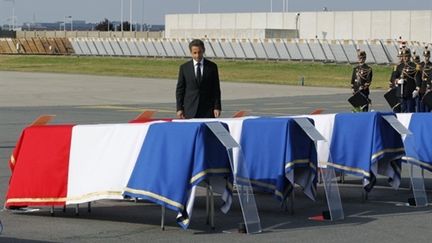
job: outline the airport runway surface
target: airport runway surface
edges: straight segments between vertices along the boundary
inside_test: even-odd
[[[432,223],[432,207],[424,208],[403,207],[395,205],[411,196],[406,169],[402,186],[399,190],[392,190],[383,178],[379,179],[378,185],[371,193],[368,202],[362,204],[360,179],[347,176],[348,183],[340,186],[346,220],[337,222],[309,222],[308,217],[319,213],[327,207],[321,185],[316,202],[309,201],[297,188],[294,216],[284,211],[271,195],[257,194],[257,201],[264,233],[257,235],[248,236],[235,232],[242,219],[237,201],[227,216],[216,211],[216,230],[212,230],[205,223],[205,199],[201,190],[197,201],[189,230],[182,230],[175,224],[175,215],[169,211],[166,216],[167,228],[163,233],[160,229],[160,207],[145,202],[113,201],[99,201],[94,203],[92,212],[88,213],[85,206],[81,208],[80,215],[76,217],[71,206],[64,214],[59,207],[52,218],[48,209],[43,208],[38,212],[27,214],[18,214],[3,210],[0,215],[4,228],[0,241],[33,242],[114,242],[122,241],[137,242],[221,242],[225,241],[248,242],[252,241],[261,242],[392,242],[430,242]],[[157,118],[175,117],[175,80],[168,80],[60,74],[0,72],[0,203],[4,202],[10,174],[7,162],[22,129],[40,114],[56,114],[55,123],[95,124],[100,123],[125,123],[145,109],[158,109]],[[249,110],[251,115],[276,116],[294,114],[307,114],[317,108],[323,108],[325,113],[350,112],[350,106],[346,101],[350,94],[349,86],[345,89],[236,83],[222,82],[223,116],[230,117],[236,110]],[[374,110],[390,111],[382,96],[384,91],[373,91],[371,96]],[[426,171],[426,186],[431,199],[432,175]]]

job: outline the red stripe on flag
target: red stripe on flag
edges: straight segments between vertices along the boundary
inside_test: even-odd
[[[47,126],[37,126],[29,127],[24,130],[20,139],[14,151],[15,164],[11,167],[13,170],[6,199],[6,207],[15,206],[24,206],[31,205],[36,206],[47,205],[64,205],[66,200],[68,175],[69,159],[72,131],[73,125],[51,125]]]

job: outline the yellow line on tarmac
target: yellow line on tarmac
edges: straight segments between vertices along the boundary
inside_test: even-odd
[[[270,102],[268,103],[264,103],[262,104],[268,106],[277,105],[275,106],[280,105],[284,105],[284,106],[288,105],[292,105],[294,103],[292,102],[286,102],[274,103]]]
[[[308,109],[312,109],[312,107],[299,107],[291,106],[293,107],[287,106],[285,107],[275,107],[265,108],[265,110],[295,110]]]
[[[307,102],[303,102],[306,104],[339,104],[346,103],[346,101],[311,101]]]
[[[158,112],[159,113],[166,113],[168,112],[173,113],[176,111],[172,110],[160,109],[156,107],[148,108],[150,107],[139,107],[125,106],[105,105],[102,105],[98,106],[80,106],[77,108],[84,109],[102,109],[113,110],[131,112],[142,112],[145,110],[154,110]]]
[[[143,109],[119,109],[116,111],[127,112],[143,112]],[[152,109],[157,111],[156,115],[158,113],[170,113],[175,114],[175,111],[173,110],[168,110]]]
[[[138,109],[139,107],[126,106],[114,105],[97,105],[93,106],[80,106],[77,108],[88,109]],[[143,108],[141,109],[145,109],[147,108]]]
[[[254,106],[257,104],[244,103],[241,103],[237,104],[223,104],[224,108],[225,107],[229,106],[227,107],[235,106],[233,107],[237,106],[241,107],[242,106]]]

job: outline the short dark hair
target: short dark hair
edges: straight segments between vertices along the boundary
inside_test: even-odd
[[[191,51],[193,46],[202,48],[203,51],[205,51],[205,49],[204,42],[202,40],[198,39],[196,39],[192,40],[189,44],[189,50]]]

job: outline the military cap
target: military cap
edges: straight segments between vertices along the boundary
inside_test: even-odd
[[[409,48],[403,48],[401,51],[401,56],[406,56],[410,57],[411,56],[411,52]]]
[[[358,50],[357,55],[358,53],[358,58],[366,58],[366,52],[364,51]]]
[[[431,55],[429,48],[428,50],[428,46],[425,46],[425,50],[423,52],[423,56],[426,56],[430,57],[430,53]]]

